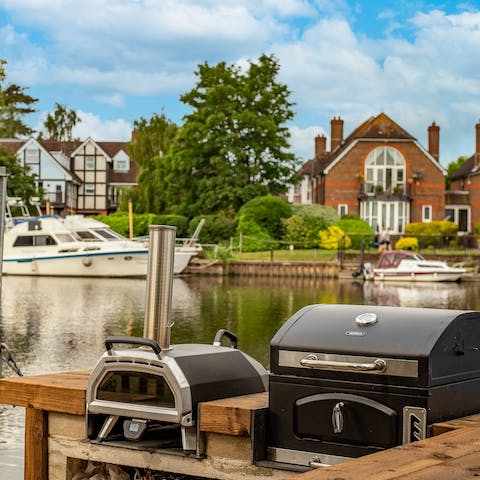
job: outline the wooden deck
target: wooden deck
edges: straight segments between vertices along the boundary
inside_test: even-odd
[[[460,480],[480,477],[480,415],[448,422],[440,423],[434,426],[434,437],[349,461],[334,466],[316,469],[306,473],[292,475],[285,471],[285,478],[300,480],[448,480],[453,479]],[[85,415],[85,395],[89,371],[83,371],[4,379],[0,380],[0,403],[26,407],[25,434],[25,480],[48,480],[48,451],[47,447],[48,429],[47,414],[53,412],[80,415]],[[238,436],[249,436],[252,432],[252,412],[266,408],[268,404],[268,394],[257,394],[203,403],[200,408],[200,427],[201,431]]]

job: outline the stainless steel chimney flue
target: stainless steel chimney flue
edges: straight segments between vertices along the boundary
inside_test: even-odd
[[[145,312],[144,327],[144,337],[156,341],[163,350],[170,350],[171,309],[173,285],[173,273],[175,250],[176,226],[151,225],[149,232],[149,247]]]

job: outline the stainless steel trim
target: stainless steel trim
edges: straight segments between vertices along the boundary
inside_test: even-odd
[[[425,439],[426,438],[427,422],[427,413],[426,408],[406,406],[403,409],[403,434],[402,443],[404,444]]]
[[[317,358],[310,361],[321,362],[327,362],[330,366],[325,365],[323,369],[333,371],[339,370],[339,367],[343,367],[342,363],[359,365],[368,364],[372,364],[380,360],[386,364],[384,370],[346,369],[341,369],[348,371],[381,375],[387,375],[414,378],[418,378],[418,360],[414,360],[390,358],[384,358],[361,356],[308,352],[279,350],[279,367],[307,368],[313,368],[310,366],[302,366],[301,361],[310,355],[313,355]]]
[[[347,371],[376,371],[383,372],[388,368],[384,359],[377,359],[372,363],[363,363],[343,362],[319,360],[315,354],[310,354],[301,360],[300,359],[300,364],[305,367],[316,369],[324,370]]]
[[[351,459],[350,457],[346,457],[313,452],[295,450],[272,447],[268,447],[267,452],[267,459],[274,462],[300,465],[310,467],[328,466],[337,464]]]
[[[363,326],[368,326],[377,323],[378,319],[378,316],[374,313],[367,312],[359,315],[355,318],[355,321],[358,325]]]

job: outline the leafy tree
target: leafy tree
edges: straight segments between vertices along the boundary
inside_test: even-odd
[[[39,192],[37,190],[34,181],[34,177],[30,175],[28,167],[24,167],[19,163],[15,154],[8,151],[2,147],[0,147],[0,165],[5,166],[8,175],[7,182],[7,196],[14,197],[19,197],[28,201],[31,197],[39,196]]]
[[[43,125],[48,138],[62,142],[72,140],[72,130],[81,120],[78,116],[76,110],[67,109],[67,106],[63,104],[55,103],[55,109],[54,114],[48,113]]]
[[[447,166],[446,188],[449,191],[451,187],[451,183],[450,179],[451,175],[455,172],[468,160],[468,156],[459,156],[456,161],[454,161],[450,162]]]
[[[37,111],[31,106],[39,100],[25,93],[26,88],[13,84],[5,84],[6,78],[5,66],[7,61],[0,59],[0,137],[7,138],[16,138],[29,135],[33,133],[33,129],[27,126],[22,119],[26,115]]]
[[[361,248],[361,244],[363,243],[365,247],[373,244],[374,236],[374,232],[371,226],[364,220],[352,215],[346,215],[334,223],[336,226],[340,227],[351,240],[351,247],[357,249]]]
[[[222,62],[212,67],[207,63],[199,65],[196,75],[198,79],[196,86],[189,92],[181,96],[181,100],[193,110],[183,118],[185,122],[168,163],[169,204],[189,215],[222,212],[231,214],[254,197],[285,192],[289,184],[295,177],[296,163],[294,155],[289,152],[289,131],[285,124],[294,117],[288,88],[277,81],[280,66],[274,56],[262,55],[257,62],[249,62],[247,69]]]
[[[166,170],[168,158],[166,154],[169,152],[173,140],[178,133],[179,129],[177,125],[163,114],[155,114],[149,121],[143,118],[134,122],[135,140],[129,144],[129,152],[135,159],[139,167],[138,182],[134,207],[134,211],[159,213],[165,211],[167,200]]]

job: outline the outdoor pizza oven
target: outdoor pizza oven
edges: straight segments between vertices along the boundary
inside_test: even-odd
[[[151,226],[150,231],[150,243],[144,338],[116,336],[107,338],[105,342],[106,350],[91,373],[87,387],[86,408],[87,437],[94,442],[145,450],[156,450],[200,456],[203,451],[202,440],[198,431],[197,407],[200,402],[265,391],[267,387],[267,372],[257,361],[237,349],[237,337],[224,329],[218,331],[212,345],[196,344],[170,345],[170,319],[175,233],[174,227]],[[223,337],[228,337],[232,347],[221,345]]]
[[[267,443],[268,460],[298,469],[328,465],[428,437],[433,423],[453,419],[480,412],[480,312],[353,305],[311,305],[300,310],[283,325],[271,341],[271,365]]]

